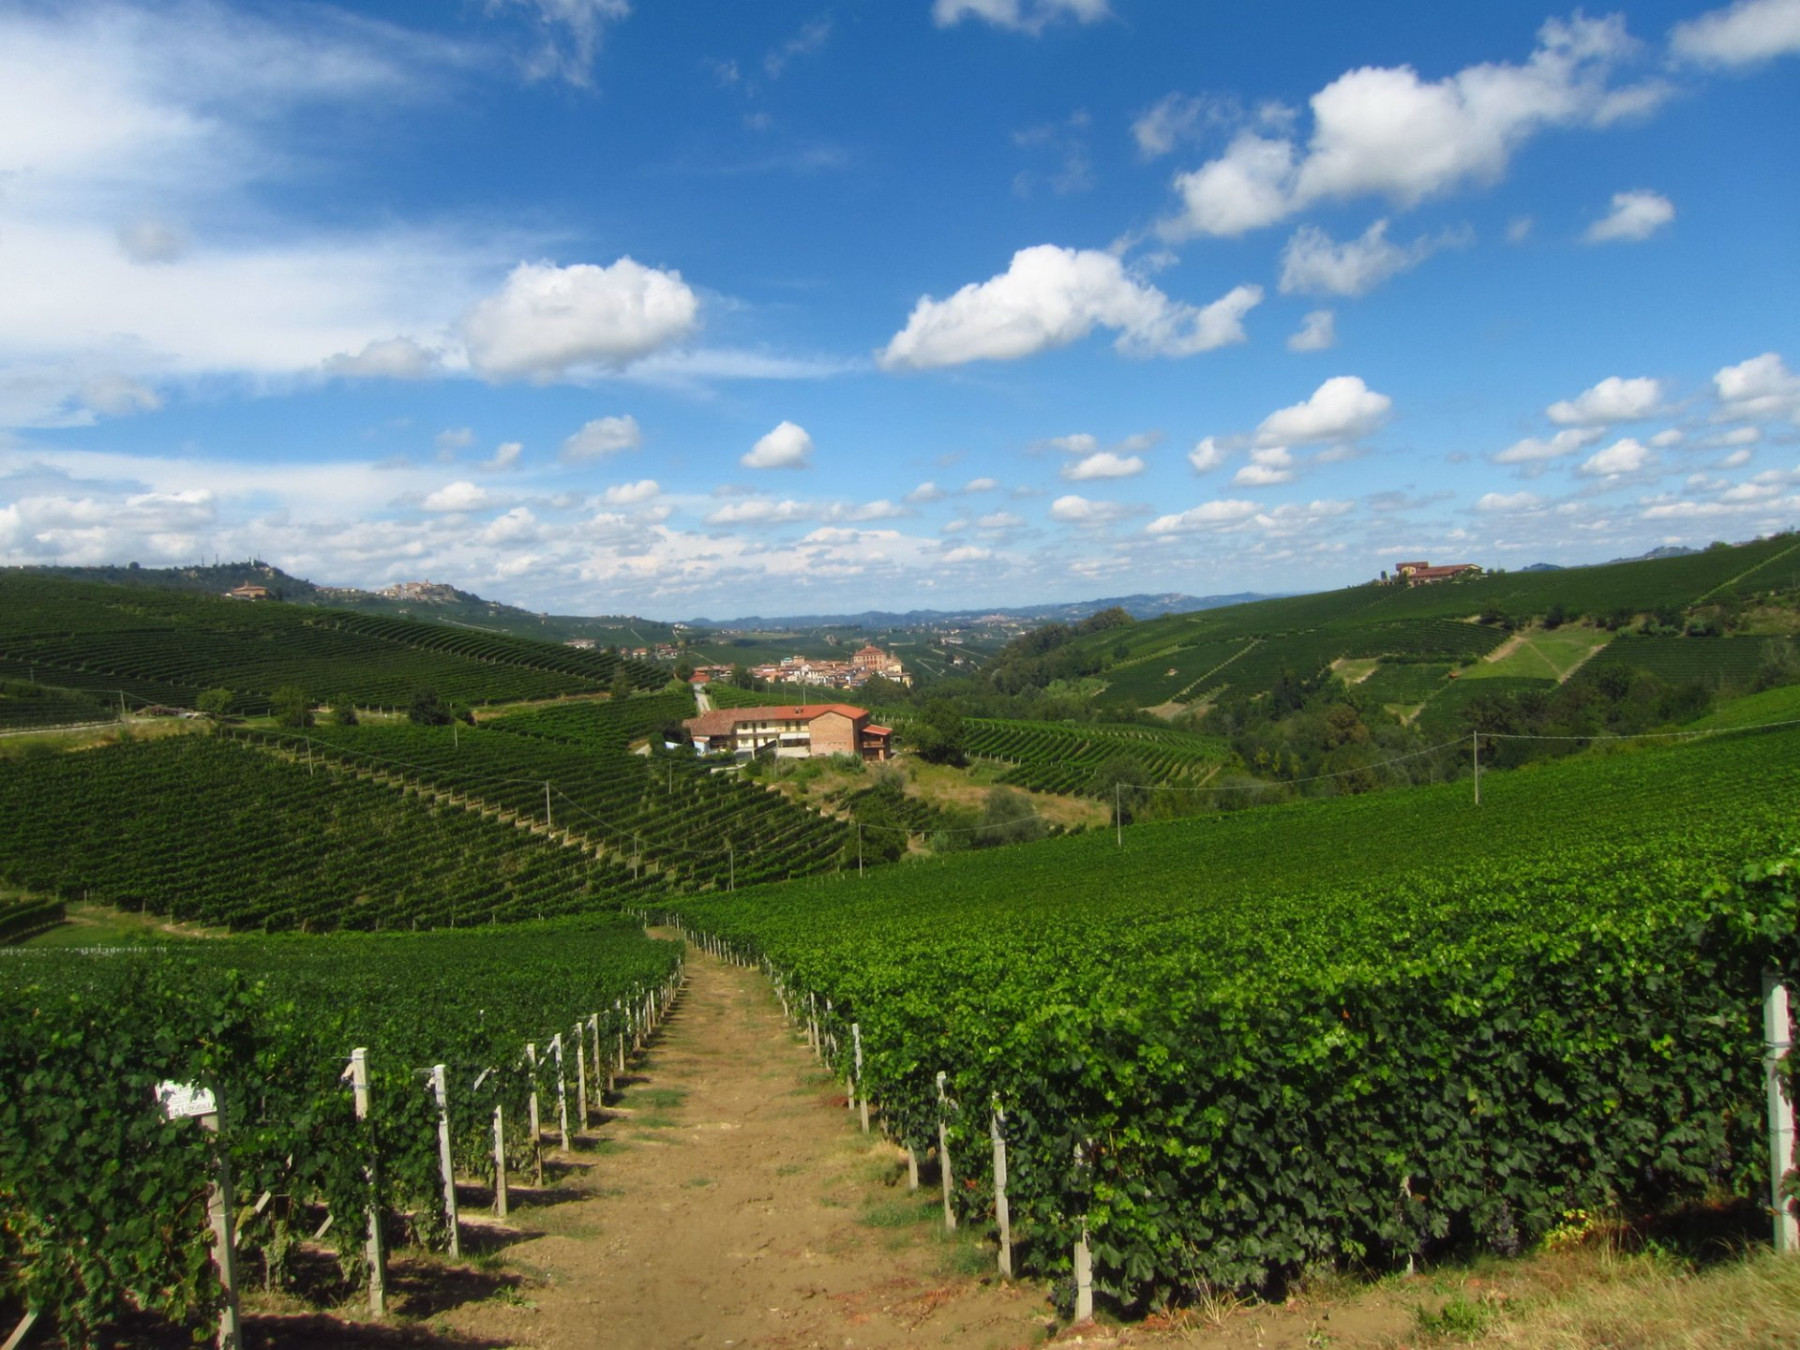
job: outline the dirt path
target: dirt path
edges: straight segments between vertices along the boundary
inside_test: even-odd
[[[689,987],[609,1119],[559,1170],[556,1202],[514,1209],[513,1224],[526,1232],[497,1257],[504,1271],[524,1278],[506,1296],[463,1304],[433,1320],[443,1329],[491,1343],[542,1348],[749,1346],[767,1347],[1018,1346],[1042,1339],[1050,1309],[1035,1284],[1006,1285],[993,1278],[986,1249],[941,1233],[933,1194],[908,1194],[896,1151],[851,1126],[842,1095],[784,1023],[762,976],[689,952]]]

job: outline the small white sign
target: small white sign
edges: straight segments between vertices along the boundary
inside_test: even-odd
[[[156,1090],[158,1099],[168,1117],[173,1120],[201,1116],[216,1113],[217,1109],[213,1092],[196,1084],[186,1084],[166,1081],[159,1084]]]

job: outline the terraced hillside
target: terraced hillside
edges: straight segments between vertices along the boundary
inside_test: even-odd
[[[651,666],[555,644],[380,616],[264,601],[248,602],[146,589],[73,582],[13,570],[0,572],[0,678],[124,695],[131,701],[193,707],[205,688],[231,690],[238,709],[266,708],[275,689],[296,685],[317,701],[346,700],[365,707],[402,707],[422,685],[453,701],[476,704],[547,698],[609,688],[621,668],[636,687],[657,688],[667,675]]]

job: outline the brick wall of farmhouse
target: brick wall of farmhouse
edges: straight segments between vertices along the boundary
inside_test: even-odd
[[[859,753],[856,721],[838,712],[826,712],[814,718],[811,723],[811,753],[815,756],[835,754],[855,755]]]

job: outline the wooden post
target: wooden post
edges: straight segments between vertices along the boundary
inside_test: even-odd
[[[1471,731],[1474,805],[1480,806],[1480,772],[1479,749],[1479,732]]]
[[[1009,1202],[1007,1195],[1007,1156],[1004,1132],[1004,1113],[997,1093],[993,1100],[993,1109],[990,1126],[994,1152],[994,1188],[999,1250],[998,1255],[998,1269],[1004,1278],[1011,1279],[1013,1275],[1012,1249]]]
[[[378,1317],[385,1315],[385,1260],[378,1187],[379,1177],[371,1140],[371,1161],[365,1173],[370,1189],[370,1199],[368,1207],[368,1234],[365,1251],[369,1274],[369,1297],[371,1314]],[[353,1049],[349,1069],[345,1072],[352,1085],[355,1118],[367,1122],[371,1108],[371,1096],[366,1047]]]
[[[560,1031],[552,1037],[549,1047],[555,1059],[557,1100],[561,1146],[565,1153],[571,1150],[566,1082],[562,1039]]]
[[[1074,1321],[1080,1323],[1091,1321],[1093,1317],[1092,1262],[1087,1229],[1084,1225],[1074,1248],[1074,1274],[1076,1286]]]
[[[1778,974],[1770,970],[1763,975],[1765,1056],[1765,1069],[1770,1137],[1771,1206],[1774,1222],[1774,1248],[1783,1255],[1800,1255],[1800,1222],[1797,1218],[1795,1203],[1782,1195],[1786,1175],[1800,1165],[1796,1157],[1795,1110],[1781,1088],[1779,1061],[1792,1050],[1789,991]]]
[[[438,1132],[439,1156],[449,1240],[449,1254],[454,1257],[460,1256],[460,1237],[447,1096],[446,1066],[440,1063],[431,1068],[431,1084],[438,1111]]]
[[[953,1192],[952,1164],[945,1113],[948,1107],[948,1099],[945,1092],[946,1072],[940,1071],[936,1076],[939,1110],[939,1117],[937,1129],[939,1158],[945,1226],[949,1230],[956,1230],[957,1224],[952,1202]]]
[[[576,1052],[578,1115],[580,1129],[585,1131],[589,1123],[589,1110],[586,1065],[586,1036],[584,1024],[579,1021],[574,1024]]]
[[[495,1168],[494,1209],[497,1217],[504,1218],[508,1216],[508,1193],[503,1106],[496,1104],[494,1111],[493,1123]]]

